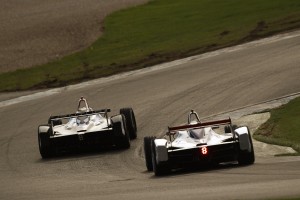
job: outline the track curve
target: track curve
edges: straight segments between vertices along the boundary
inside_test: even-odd
[[[105,82],[71,90],[65,89],[58,93],[48,96],[7,106],[0,107],[1,122],[0,131],[0,199],[117,199],[121,198],[132,199],[150,199],[154,198],[165,199],[218,199],[222,198],[233,199],[271,198],[285,196],[300,196],[299,186],[300,182],[300,157],[258,157],[255,165],[244,167],[228,166],[210,170],[201,170],[176,173],[166,177],[158,178],[147,172],[143,158],[141,146],[144,135],[158,135],[163,132],[168,125],[186,122],[186,113],[193,108],[203,117],[224,111],[267,100],[292,93],[299,92],[300,86],[300,56],[300,33],[295,33],[294,37],[287,37],[269,42],[264,41],[241,46],[234,51],[228,49],[214,53],[210,56],[194,59],[177,65],[173,67],[126,76]],[[138,127],[138,139],[132,142],[132,147],[125,151],[106,151],[95,153],[72,155],[42,161],[38,151],[37,134],[37,125],[45,123],[50,114],[61,114],[74,112],[77,100],[81,96],[86,97],[93,108],[110,107],[116,114],[121,107],[132,106],[136,115]]]

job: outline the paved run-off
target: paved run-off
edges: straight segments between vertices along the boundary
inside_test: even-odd
[[[101,23],[106,16],[114,11],[147,2],[148,0],[78,0],[45,0],[41,1],[37,0],[28,0],[24,1],[12,0],[0,0],[0,64],[0,72],[12,71],[17,69],[24,68],[46,63],[62,57],[71,53],[84,49],[97,39],[101,35],[102,31]]]

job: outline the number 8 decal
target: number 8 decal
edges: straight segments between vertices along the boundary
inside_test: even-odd
[[[207,147],[203,147],[201,148],[201,152],[204,156],[205,155],[208,153]]]

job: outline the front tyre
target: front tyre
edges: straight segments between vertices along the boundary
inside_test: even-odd
[[[51,125],[51,121],[53,126],[62,125],[62,120],[61,119],[57,119],[53,120],[53,119],[56,118],[51,116],[48,120],[48,124]]]
[[[231,130],[230,125],[226,125],[224,128],[224,132],[227,133],[231,133]],[[232,129],[233,131],[239,127],[236,125],[232,125]]]
[[[130,139],[134,139],[137,138],[137,127],[134,113],[132,108],[124,108],[120,109],[120,114],[124,115],[124,116],[126,120],[126,125],[129,133]]]

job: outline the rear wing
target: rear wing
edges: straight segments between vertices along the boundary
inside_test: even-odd
[[[103,115],[107,118],[108,117],[107,114],[109,112],[111,112],[111,109],[99,109],[101,110],[97,110],[86,112],[80,113],[76,113],[63,115],[51,116],[49,120],[53,121],[56,120],[63,119],[67,119],[75,117],[84,116],[90,116],[96,114],[105,114]]]
[[[206,122],[200,122],[196,124],[190,124],[178,126],[170,127],[168,127],[168,133],[174,132],[180,130],[192,129],[199,128],[203,128],[208,126],[219,125],[231,125],[231,123],[232,123],[230,118],[227,118],[229,119],[218,120]]]
[[[200,122],[200,120],[198,120],[199,122],[195,124],[188,124],[179,126],[169,127],[168,128],[168,133],[167,131],[166,135],[169,136],[169,140],[172,141],[172,135],[173,137],[176,133],[176,131],[190,129],[204,128],[210,126],[227,125],[229,125],[232,132],[232,122],[230,118],[227,119],[219,120],[204,122]],[[233,134],[233,138],[235,139],[235,134]]]

